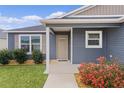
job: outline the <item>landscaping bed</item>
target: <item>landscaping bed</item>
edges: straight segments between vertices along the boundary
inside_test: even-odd
[[[34,65],[12,65],[14,66],[8,65],[4,65],[0,66],[0,88],[42,88],[47,78],[47,76],[48,75],[44,74],[43,73],[45,69],[45,65],[41,64],[36,65],[36,64]]]
[[[124,69],[123,65],[118,64],[113,62],[110,63],[112,64],[106,64],[106,60],[105,57],[101,57],[96,60],[100,63],[98,64],[93,63],[83,64],[85,63],[80,64],[79,71],[79,73],[75,74],[75,77],[79,87],[82,88],[88,87],[99,88],[123,88],[124,86],[124,72],[123,67]]]
[[[79,74],[77,72],[75,75],[75,78],[79,88],[90,88],[90,86],[88,86],[82,83],[80,79],[81,78]]]
[[[32,54],[28,55],[27,51],[24,49],[15,49],[12,51],[6,50],[8,49],[2,49],[4,50],[0,50],[0,64],[2,65],[6,65],[10,64],[8,65],[14,64],[12,65],[23,64],[40,64],[44,63],[44,57],[42,53],[43,52],[41,52],[38,50],[33,50]]]
[[[120,64],[121,71],[122,69],[124,72],[124,64]]]

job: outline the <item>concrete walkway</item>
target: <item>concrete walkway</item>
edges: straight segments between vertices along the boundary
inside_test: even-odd
[[[74,74],[74,73],[78,73],[78,68],[77,70],[78,65],[74,65],[73,63],[73,65],[68,62],[60,62],[56,63],[50,64],[50,72],[46,82],[45,83],[44,88],[78,88],[78,86],[75,79]]]

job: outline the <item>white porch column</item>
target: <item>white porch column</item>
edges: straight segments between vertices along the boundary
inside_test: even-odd
[[[49,68],[50,56],[50,30],[48,26],[46,29],[46,73],[49,73]]]
[[[73,28],[71,27],[70,37],[71,43],[71,49],[70,53],[71,51],[70,56],[71,56],[70,59],[72,65],[73,63]]]

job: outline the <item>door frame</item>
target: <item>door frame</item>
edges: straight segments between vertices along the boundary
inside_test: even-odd
[[[68,41],[69,37],[68,35],[62,35],[58,34],[57,36],[56,34],[56,59],[59,61],[68,61],[69,59],[69,44],[68,46],[69,43],[69,39]],[[64,59],[58,59],[58,40],[60,37],[61,36],[67,36],[68,43],[67,46],[67,50],[68,54],[67,55],[67,59],[62,60]]]

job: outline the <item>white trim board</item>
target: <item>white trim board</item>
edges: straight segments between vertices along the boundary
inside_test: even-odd
[[[46,69],[45,73],[49,74],[47,73],[49,73],[49,69],[50,59],[50,28],[48,26],[46,29]]]
[[[46,24],[70,24],[75,23],[73,24],[80,23],[122,23],[122,21],[120,20],[124,19],[124,18],[119,19],[121,18],[109,18],[111,19],[104,18],[106,19],[101,18],[101,19],[94,18],[92,19],[57,19],[45,20],[41,21]]]

